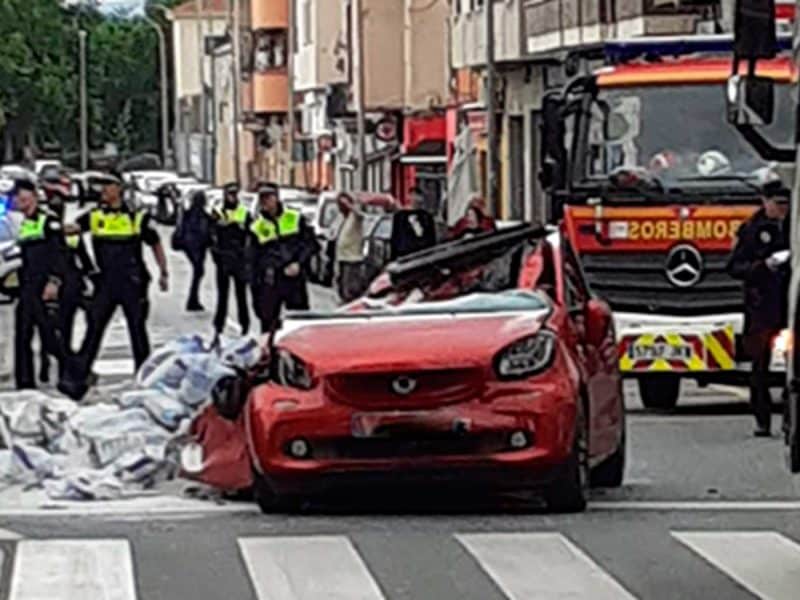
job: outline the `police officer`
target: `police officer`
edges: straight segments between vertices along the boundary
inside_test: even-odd
[[[60,337],[62,351],[66,356],[72,352],[72,345],[74,322],[77,311],[85,302],[86,282],[95,270],[93,261],[81,236],[77,233],[65,234],[65,239],[67,250],[63,283],[57,309],[58,330]],[[63,197],[58,195],[51,198],[48,207],[63,225],[65,209]],[[49,380],[49,359],[43,344],[40,367],[40,381],[46,384]]]
[[[19,228],[18,237],[22,258],[20,273],[20,295],[16,310],[15,345],[15,381],[18,389],[35,389],[32,349],[31,345],[34,329],[38,329],[46,352],[56,357],[61,371],[64,357],[55,328],[48,316],[47,303],[57,302],[62,292],[66,267],[66,249],[62,224],[56,215],[39,207],[36,188],[32,182],[21,180],[16,183],[14,193],[16,206],[24,218]]]
[[[756,421],[755,437],[771,437],[771,413],[772,405],[769,382],[769,370],[774,339],[787,324],[789,227],[788,218],[790,191],[779,181],[772,181],[764,185],[762,195],[763,207],[741,226],[736,244],[728,265],[728,271],[731,277],[744,281],[745,326],[743,342],[745,350],[753,362],[750,386],[750,401]]]
[[[316,239],[299,211],[286,207],[280,202],[278,188],[271,183],[259,186],[259,212],[250,227],[249,251],[252,267],[252,285],[254,305],[264,333],[270,331],[279,317],[283,306],[293,310],[307,310],[309,306],[306,272],[309,260],[318,250]]]
[[[121,307],[127,322],[136,370],[142,365],[151,351],[146,326],[149,311],[148,290],[150,277],[143,258],[142,244],[150,245],[160,270],[159,285],[162,291],[168,291],[168,274],[166,258],[157,231],[151,226],[149,215],[129,208],[123,201],[121,178],[114,173],[105,182],[101,203],[99,207],[81,215],[76,221],[77,229],[67,233],[89,233],[98,269],[94,299],[89,312],[87,333],[81,349],[78,372],[74,381],[79,388],[64,391],[73,396],[81,396],[86,392],[85,383],[92,365],[98,354],[106,328],[117,307]]]
[[[248,271],[245,256],[245,251],[248,232],[252,223],[252,218],[245,206],[241,204],[239,197],[239,186],[235,183],[229,183],[224,188],[223,205],[211,211],[214,222],[212,229],[212,255],[216,266],[217,306],[214,321],[214,327],[218,336],[224,330],[227,318],[230,284],[233,282],[240,325],[244,336],[249,332],[250,318],[247,296]]]

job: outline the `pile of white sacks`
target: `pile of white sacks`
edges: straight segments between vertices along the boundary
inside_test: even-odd
[[[106,500],[126,497],[157,486],[161,482],[175,478],[180,471],[180,452],[187,441],[192,422],[211,402],[212,391],[220,380],[256,366],[262,358],[262,349],[257,340],[250,338],[224,339],[212,350],[200,336],[185,336],[157,350],[140,370],[134,384],[116,392],[109,392],[91,405],[79,405],[68,399],[35,391],[0,393],[0,484],[44,488],[51,499]]]

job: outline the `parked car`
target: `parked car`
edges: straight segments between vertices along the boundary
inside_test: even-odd
[[[87,171],[85,172],[73,174],[71,178],[71,195],[76,198],[80,208],[82,208],[88,204],[95,204],[100,201],[105,183],[109,181],[109,175],[100,171]]]
[[[305,190],[292,188],[280,188],[279,196],[283,204],[300,211],[310,225],[315,221],[319,195]]]
[[[391,264],[386,270],[384,286],[336,313],[290,313],[266,350],[270,360],[265,383],[255,378],[247,400],[241,404],[243,380],[231,381],[214,395],[218,413],[234,420],[242,414],[248,451],[239,454],[252,462],[255,498],[264,512],[290,508],[306,497],[337,489],[378,485],[403,489],[412,484],[447,486],[447,490],[536,490],[550,511],[569,512],[584,510],[591,485],[614,487],[622,484],[626,456],[625,413],[611,312],[607,304],[590,293],[574,254],[557,231],[526,225],[437,246]]]

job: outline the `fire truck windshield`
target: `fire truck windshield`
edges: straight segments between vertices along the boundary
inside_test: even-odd
[[[685,188],[688,181],[739,179],[755,176],[767,165],[726,120],[725,88],[718,84],[607,88],[601,91],[593,107],[589,138],[590,149],[587,168],[589,177],[607,176],[621,168],[643,169],[664,183],[682,182],[680,187]],[[787,84],[776,85],[776,109],[774,123],[761,131],[774,145],[791,145],[793,132],[792,88]]]

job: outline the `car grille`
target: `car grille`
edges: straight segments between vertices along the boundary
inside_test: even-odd
[[[448,369],[446,370],[353,374],[340,374],[328,376],[325,381],[325,393],[334,402],[369,409],[408,409],[429,408],[467,402],[479,397],[482,391],[483,377],[480,369]],[[406,378],[415,382],[414,390],[404,394],[393,389],[393,383],[399,378]]]
[[[420,432],[413,436],[362,439],[354,438],[339,438],[327,440],[317,440],[312,443],[314,459],[351,459],[358,460],[393,459],[453,456],[476,456],[511,451],[506,434],[497,432],[481,434],[460,435],[456,434],[427,434]]]
[[[731,278],[726,271],[728,253],[703,253],[704,268],[701,280],[691,288],[679,288],[668,282],[665,271],[666,253],[651,253],[623,254],[619,253],[583,254],[582,261],[584,272],[593,291],[608,302],[615,311],[624,311],[692,316],[725,312],[740,312],[743,308],[743,296],[741,283]]]

